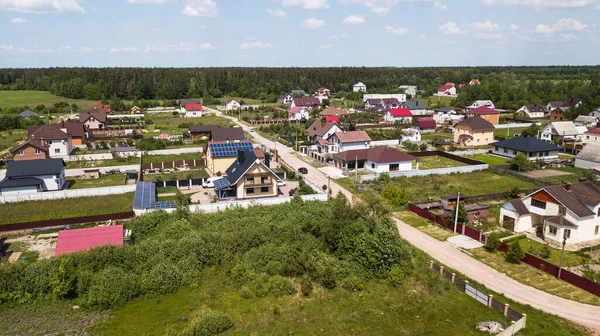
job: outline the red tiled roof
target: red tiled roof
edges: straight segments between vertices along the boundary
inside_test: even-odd
[[[339,117],[337,116],[325,116],[325,120],[328,122],[339,123]]]
[[[67,140],[70,136],[59,128],[56,127],[59,125],[44,125],[42,126],[28,126],[28,138],[30,139],[43,140],[41,139],[48,140]]]
[[[55,254],[57,255],[80,251],[86,251],[96,246],[109,245],[123,245],[123,225],[116,225],[114,226],[107,226],[59,231],[58,239]]]
[[[478,107],[469,111],[468,113],[481,114],[479,115],[488,114],[499,114],[499,112],[497,110],[489,108],[490,107],[485,106],[481,106],[479,107]]]
[[[431,119],[420,119],[422,120],[418,120],[419,129],[420,128],[436,128],[437,124],[435,120]]]
[[[600,136],[600,128],[595,128],[593,129],[588,131],[583,134],[599,134]]]
[[[438,91],[445,91],[451,89],[453,86],[454,88],[454,83],[449,82],[442,86],[443,87],[438,88]]]
[[[391,108],[393,109],[389,109],[389,112],[395,117],[412,117],[413,115],[409,108]]]
[[[381,146],[367,149],[351,150],[334,154],[333,157],[339,160],[346,161],[361,160],[368,160],[377,163],[390,163],[416,160],[417,158],[411,155],[386,146]]]
[[[262,159],[266,158],[264,153],[261,149],[257,148],[256,149],[255,147],[254,152],[257,158]]]
[[[366,131],[352,131],[348,132],[336,132],[335,135],[340,141],[342,143],[364,142],[369,142],[372,140],[369,136]]]
[[[48,152],[50,146],[42,144],[39,140],[35,140],[31,139],[29,140],[21,143],[14,146],[11,150],[13,153],[20,149],[29,145],[30,146],[40,149],[41,151]]]
[[[186,111],[201,111],[203,108],[202,104],[185,104],[184,107]]]
[[[322,146],[325,145],[331,145],[331,143],[327,140],[323,139],[319,139],[317,142],[317,144],[322,145]]]

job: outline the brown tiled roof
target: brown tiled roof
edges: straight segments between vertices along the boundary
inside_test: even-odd
[[[568,100],[561,105],[561,107],[572,107],[576,105],[582,101],[582,99],[578,98],[569,98]]]
[[[189,128],[190,133],[209,133],[214,129],[221,127],[217,125],[190,125]]]
[[[458,123],[457,125],[465,125],[469,126],[472,130],[476,131],[489,130],[494,130],[495,128],[493,124],[479,116],[473,116],[475,117],[467,118]]]
[[[84,122],[88,120],[89,118],[93,117],[99,121],[102,122],[106,122],[107,118],[106,113],[101,111],[102,110],[94,109],[88,109],[81,112],[80,113],[79,120],[80,122]]]
[[[364,142],[369,142],[372,140],[369,136],[366,131],[352,131],[348,132],[336,132],[335,135],[340,141],[342,143]]]
[[[521,199],[516,199],[518,200],[514,200],[510,201],[510,202],[515,209],[519,215],[524,215],[529,213],[528,209],[527,208]]]
[[[317,136],[323,136],[331,127],[336,126],[336,124],[332,122],[328,122],[320,120],[316,120],[307,130],[307,134],[312,137]]]
[[[261,159],[265,159],[265,155],[264,153],[261,149],[257,148],[256,149],[255,147],[254,152],[257,158]]]
[[[327,140],[323,139],[319,139],[317,142],[317,144],[322,145],[322,146],[325,145],[332,145],[330,144],[332,143]]]
[[[31,146],[39,149],[45,152],[49,151],[49,146],[42,144],[40,141],[31,139],[16,145],[11,149],[11,152],[15,152],[20,149],[27,146]]]
[[[560,107],[566,102],[562,101],[551,101],[550,100],[549,105],[556,108],[556,107]]]
[[[48,140],[65,140],[69,138],[69,135],[58,128],[59,124],[52,124],[54,125],[32,126],[28,126],[28,139],[43,140],[41,139]]]
[[[306,107],[311,107],[318,106],[322,103],[321,102],[318,98],[314,97],[305,97],[301,98],[294,98],[294,104],[295,106]]]
[[[64,123],[64,127],[63,124],[56,124],[62,128],[66,128],[67,130],[67,134],[73,137],[85,137],[85,132],[84,125],[82,122],[76,121],[69,121],[71,122]]]
[[[417,160],[417,158],[411,155],[386,146],[381,146],[367,149],[351,150],[334,154],[333,157],[343,161],[364,160],[368,160],[377,163],[387,163],[409,161]]]
[[[329,106],[321,112],[318,114],[321,116],[346,116],[350,113],[342,109],[337,108],[333,106]]]
[[[545,221],[562,226],[577,228],[578,226],[571,222],[567,220],[564,216],[557,215],[555,216],[545,216],[544,219]]]
[[[527,104],[525,105],[530,112],[542,112],[547,113],[548,111],[545,106],[542,106],[538,104]]]
[[[211,130],[211,140],[214,141],[238,140],[245,140],[246,137],[241,127],[234,127],[222,128],[218,127]]]
[[[559,202],[574,213],[579,217],[595,215],[593,211],[589,209],[586,205],[595,206],[600,202],[600,189],[590,181],[571,183],[571,191],[565,190],[566,185],[561,185],[546,187],[543,189]]]

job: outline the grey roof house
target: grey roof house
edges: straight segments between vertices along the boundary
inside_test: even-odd
[[[548,160],[553,159],[558,159],[558,154],[562,147],[531,137],[515,137],[510,139],[489,144],[493,146],[492,153],[493,154],[501,156],[511,159],[520,153],[522,153],[531,160],[540,159]]]
[[[20,116],[27,118],[32,116],[36,116],[40,115],[36,112],[30,110],[26,110],[22,112],[21,111]]]
[[[0,195],[5,196],[15,196],[40,192],[61,190],[65,185],[64,161],[59,158],[48,158],[38,160],[8,161],[6,175],[4,179],[0,182]]]

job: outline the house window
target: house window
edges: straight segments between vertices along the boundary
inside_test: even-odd
[[[494,151],[498,151],[498,147],[494,146]]]
[[[18,155],[24,155],[24,151],[22,150],[18,150]]]
[[[57,148],[53,151],[57,154],[59,154],[60,153],[60,149],[58,148]]]
[[[548,156],[549,154],[549,153],[547,150],[545,153],[544,151],[544,156]]]
[[[480,139],[477,139],[477,142],[480,142]]]
[[[513,155],[517,155],[517,151],[515,150],[513,150],[512,153]]]
[[[531,201],[531,205],[538,208],[542,209],[546,209],[546,202],[540,201],[541,200],[532,199]]]
[[[245,178],[247,179],[246,180],[247,184],[253,185],[254,183],[254,176],[249,176]]]
[[[503,151],[504,154],[507,154],[508,153],[508,149],[506,148],[504,148]]]
[[[586,136],[586,139],[589,140],[591,138],[588,136]]]
[[[36,155],[41,154],[41,153],[40,149],[37,149],[36,147],[35,152]]]
[[[254,194],[254,188],[246,188],[246,193],[249,194]]]
[[[529,152],[531,153],[528,153],[529,158],[530,157],[533,157],[533,153]]]
[[[564,229],[564,237],[569,238],[570,238],[571,232],[571,230],[569,229]]]
[[[261,193],[268,193],[269,191],[269,187],[261,187]]]
[[[399,169],[399,164],[390,164],[389,166],[389,170],[392,171],[398,171]]]
[[[566,207],[562,206],[559,206],[559,208],[558,213],[563,216],[566,216]]]
[[[548,230],[549,234],[556,235],[557,233],[557,227],[552,225],[548,225]]]
[[[372,169],[375,169],[375,163],[372,163],[371,165]],[[599,212],[600,213],[600,209]],[[600,214],[598,215],[600,216]]]

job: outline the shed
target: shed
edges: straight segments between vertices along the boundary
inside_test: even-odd
[[[57,255],[82,251],[86,251],[96,246],[113,245],[122,245],[124,237],[123,225],[117,225],[113,226],[102,226],[98,227],[59,231],[57,245],[55,254]]]

